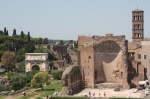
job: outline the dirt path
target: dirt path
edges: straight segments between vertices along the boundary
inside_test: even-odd
[[[7,96],[5,99],[16,99],[22,96],[22,92],[12,95]],[[31,93],[39,89],[29,89],[25,91],[26,93],[27,94]]]

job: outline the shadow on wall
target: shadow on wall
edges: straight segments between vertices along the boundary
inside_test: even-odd
[[[121,51],[121,47],[114,41],[104,41],[100,43],[95,46],[94,47],[95,53],[94,57],[95,55],[95,66],[97,70],[95,74],[96,75],[98,75],[98,79],[94,82],[96,83],[109,82],[117,82],[114,78],[115,76],[119,78],[118,74],[119,76],[120,74],[121,76],[120,71],[116,73],[113,76],[113,71],[115,71],[119,70],[120,66],[122,62],[122,55],[118,55],[123,51]],[[97,78],[96,76],[95,78]]]
[[[97,60],[97,57],[101,57],[102,61],[106,62],[107,63],[111,63],[113,60],[114,62],[114,60],[118,55],[121,50],[120,45],[119,47],[119,43],[118,45],[115,41],[104,41],[94,46],[95,50],[94,48],[96,57]]]

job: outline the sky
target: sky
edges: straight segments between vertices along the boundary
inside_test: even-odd
[[[4,30],[4,27],[6,27],[9,33],[9,35],[12,35],[13,29],[15,28],[17,32],[17,34],[20,34],[22,30],[26,34],[27,34],[29,30],[31,36],[34,37],[38,38],[39,37],[52,39],[69,40],[77,40],[79,35],[93,36],[94,35],[105,36],[106,33],[112,33],[115,35],[125,35],[127,40],[131,41],[132,37],[132,10],[136,9],[137,7],[143,10],[144,10],[144,31],[145,37],[150,37],[149,32],[150,34],[150,5],[150,0],[0,0],[0,30]]]

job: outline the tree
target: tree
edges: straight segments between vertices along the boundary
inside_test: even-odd
[[[11,70],[12,72],[15,65],[15,53],[13,52],[7,51],[5,52],[4,53],[1,58],[1,61],[4,66],[6,66],[6,70],[8,71]]]
[[[21,31],[21,38],[24,38],[24,33],[25,32]]]
[[[33,70],[32,71],[28,71],[26,74],[28,79],[27,78],[27,83],[30,83],[36,73],[40,72],[39,71]]]
[[[30,43],[30,32],[28,32],[28,43]]]
[[[26,82],[27,84],[27,79],[28,79],[26,75],[20,74],[18,75],[17,73],[17,75],[10,78],[10,80],[12,87],[13,90],[19,90],[23,88],[24,87],[25,87]]]
[[[44,38],[43,42],[44,44],[48,44],[48,38]]]
[[[3,31],[0,30],[0,34],[3,35]]]
[[[60,40],[59,45],[64,45],[64,44],[63,40]]]
[[[29,45],[28,43],[25,47],[25,52],[29,53],[33,53],[35,49],[35,47],[31,42]]]
[[[39,38],[38,40],[38,44],[41,45],[43,42],[43,38]]]
[[[4,31],[4,35],[8,34],[7,33],[7,30],[5,26]]]
[[[23,48],[24,49],[19,49],[16,57],[17,61],[17,62],[21,62],[24,61],[25,57],[25,49]]]
[[[16,37],[16,29],[14,29],[13,32],[12,36],[15,37]]]
[[[63,71],[61,70],[53,70],[52,73],[53,78],[57,80],[61,80],[62,75]]]
[[[9,34],[7,29],[6,35],[8,36]]]
[[[50,75],[46,72],[40,72],[36,73],[31,81],[31,86],[33,87],[38,86],[36,87],[41,87],[42,91],[43,90],[43,86],[44,84],[49,85],[50,83]]]
[[[23,73],[25,73],[25,62],[20,62],[18,65],[18,72]]]

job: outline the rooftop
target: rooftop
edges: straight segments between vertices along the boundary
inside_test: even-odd
[[[144,11],[142,10],[138,8],[137,7],[134,11],[133,9],[133,12]]]

